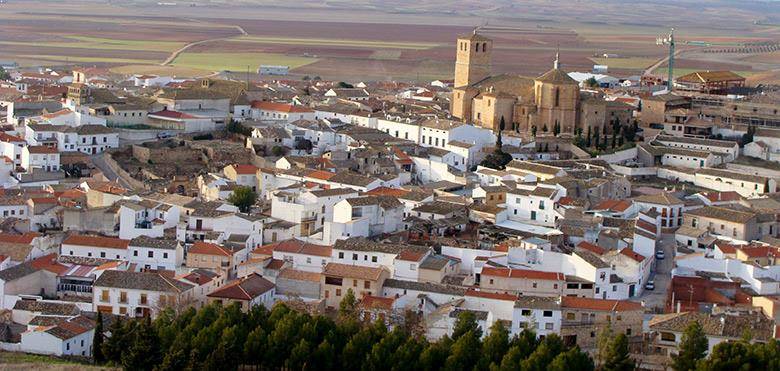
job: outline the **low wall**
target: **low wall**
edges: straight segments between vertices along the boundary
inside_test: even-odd
[[[111,157],[109,153],[105,152],[102,155],[107,166],[134,189],[139,190],[145,190],[149,188],[146,185],[146,184],[132,177],[132,176],[119,166],[117,162]]]
[[[634,147],[620,151],[611,154],[601,155],[597,156],[597,158],[605,161],[611,164],[619,163],[627,161],[637,159],[637,148],[635,145]]]

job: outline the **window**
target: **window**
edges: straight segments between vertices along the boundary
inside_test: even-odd
[[[353,260],[355,261],[358,260],[358,254],[354,253],[353,252],[352,259]]]
[[[127,303],[128,301],[127,297],[127,293],[123,291],[120,291],[120,297],[119,302],[122,303]]]
[[[343,259],[344,258],[344,254],[343,252],[339,252],[338,255],[339,259]]]
[[[548,330],[552,330],[553,328],[553,323],[545,323],[545,329]]]
[[[575,313],[571,312],[566,314],[566,320],[572,321],[577,319]]]
[[[109,291],[107,290],[102,290],[101,295],[101,299],[99,299],[103,302],[109,302]]]
[[[119,314],[122,315],[126,315],[127,311],[127,308],[125,307],[119,307]]]
[[[106,253],[104,252],[100,252],[100,256],[101,258],[105,258],[106,257]]]
[[[147,304],[147,295],[145,294],[141,294],[140,297],[140,304],[145,305]]]
[[[533,282],[532,285],[533,288],[537,288],[537,282]]]
[[[336,296],[339,297],[341,296],[341,289],[336,289]]]
[[[152,251],[148,251],[148,258],[153,258],[154,256],[154,252]]]
[[[553,313],[552,311],[548,310],[547,310],[543,312],[543,317],[552,317]]]
[[[661,332],[661,340],[663,341],[667,341],[674,342],[675,340],[675,335],[674,333],[666,332]]]
[[[371,287],[371,282],[369,281],[364,281],[364,289],[370,289]]]
[[[166,252],[164,253],[163,254],[163,258],[166,259],[168,258],[168,253]]]
[[[137,257],[138,255],[138,250],[134,250],[133,252],[133,256]]]
[[[410,268],[409,269],[413,271],[416,270],[416,264],[412,264],[414,263],[410,264]]]
[[[521,315],[524,316],[530,316],[531,314],[531,310],[529,309],[522,309],[521,311]]]
[[[358,280],[353,280],[353,287],[357,287],[358,285]]]
[[[377,258],[377,256],[372,256],[371,261],[375,263],[378,261]]]

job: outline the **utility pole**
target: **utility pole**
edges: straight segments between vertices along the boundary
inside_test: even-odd
[[[657,38],[656,43],[658,45],[669,45],[668,70],[668,79],[667,86],[670,93],[673,91],[673,76],[674,61],[675,49],[674,28],[671,29],[669,33],[666,37],[661,37]]]

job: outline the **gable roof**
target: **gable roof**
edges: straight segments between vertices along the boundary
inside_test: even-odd
[[[98,287],[102,287],[132,289],[154,291],[180,293],[190,289],[195,286],[175,279],[166,277],[158,273],[144,272],[137,272],[113,270],[107,270],[101,274],[95,282],[93,286]]]
[[[222,246],[216,244],[200,241],[196,241],[190,248],[187,253],[191,254],[218,255],[225,256],[233,256],[234,252]]]
[[[328,263],[323,270],[323,275],[350,278],[355,278],[367,280],[378,280],[382,275],[382,273],[386,271],[382,268],[360,266],[335,263]]]
[[[558,281],[566,280],[564,274],[557,272],[549,272],[533,270],[491,267],[487,266],[482,268],[481,276],[492,276],[508,278],[534,279],[549,280],[560,280]]]
[[[108,237],[85,235],[70,235],[61,243],[65,244],[94,247],[103,248],[126,249],[131,241],[112,237]]]
[[[256,273],[254,273],[246,277],[242,278],[211,293],[207,294],[208,297],[229,299],[236,300],[244,300],[249,301],[269,291],[275,287],[273,283]]]

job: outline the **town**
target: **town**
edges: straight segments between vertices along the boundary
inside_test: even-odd
[[[254,366],[297,369],[338,352],[325,369],[359,369],[363,363],[389,369],[383,362],[424,362],[433,369],[517,369],[557,343],[558,351],[538,366],[589,369],[718,369],[741,353],[753,355],[753,368],[776,367],[780,326],[780,85],[747,85],[744,77],[731,71],[696,71],[673,77],[671,71],[623,78],[611,77],[607,66],[595,65],[592,71],[569,70],[564,51],[548,61],[548,71],[538,76],[493,73],[493,50],[500,43],[478,29],[452,38],[454,77],[435,81],[332,81],[319,77],[287,78],[288,66],[256,65],[257,72],[192,78],[146,74],[121,75],[96,65],[27,67],[10,62],[0,63],[0,210],[0,346],[1,350],[107,362],[130,369],[152,369],[138,343],[151,326],[174,332],[157,340],[163,369],[182,369],[199,356],[194,368]],[[367,334],[368,349],[342,341],[332,352],[337,331]],[[390,336],[398,331],[416,338],[399,358],[380,358],[401,349]],[[213,344],[207,352],[174,341],[178,332]],[[271,327],[229,330],[238,316]],[[282,343],[281,336],[315,336],[316,342]],[[192,327],[221,323],[226,332],[200,332]],[[368,329],[343,330],[345,317]],[[316,318],[336,320],[339,330],[330,330]],[[485,357],[464,347],[481,344]],[[264,361],[251,361],[255,349]]]

